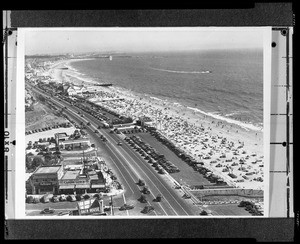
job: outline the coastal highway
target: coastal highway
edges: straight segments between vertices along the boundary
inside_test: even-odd
[[[165,215],[182,216],[195,215],[199,214],[194,209],[189,200],[183,199],[177,190],[171,187],[170,183],[167,183],[164,178],[160,175],[143,159],[130,147],[129,147],[124,140],[123,146],[118,146],[117,143],[120,139],[118,135],[109,133],[109,130],[101,129],[99,133],[95,133],[95,131],[101,122],[89,114],[79,109],[60,99],[51,96],[51,101],[60,107],[68,107],[64,112],[77,121],[89,122],[92,124],[86,128],[88,132],[95,143],[96,147],[104,148],[108,154],[113,164],[112,166],[123,186],[125,190],[125,197],[124,202],[128,199],[137,199],[143,194],[140,192],[141,188],[137,185],[138,179],[143,179],[151,192],[146,197],[150,204],[155,207],[154,215]],[[34,88],[30,84],[32,90],[46,97],[49,97],[42,90]],[[159,193],[163,196],[163,200],[160,202],[154,202],[153,200]],[[99,136],[100,132],[109,140],[105,143],[101,140]],[[83,118],[78,115],[78,111],[85,115]]]

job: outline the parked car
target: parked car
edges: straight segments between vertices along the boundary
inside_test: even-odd
[[[68,211],[62,211],[57,214],[59,216],[70,215],[70,212]]]
[[[66,201],[67,200],[65,195],[63,193],[61,196],[60,194],[59,200],[62,201]]]
[[[111,206],[104,206],[103,210],[106,211],[110,211],[111,210]]]
[[[75,195],[68,195],[67,200],[68,201],[72,202],[76,201],[76,199]]]
[[[43,214],[50,214],[55,212],[55,210],[49,207],[47,208],[46,208],[39,213]]]
[[[45,195],[41,197],[40,201],[43,203],[49,203],[51,198],[54,196],[51,194],[45,194]]]
[[[120,211],[129,210],[134,208],[134,205],[129,204],[126,204],[122,205],[119,209]]]
[[[154,207],[150,205],[146,205],[148,206],[145,206],[143,210],[141,212],[145,214],[150,212],[153,211],[154,211]]]
[[[144,195],[140,195],[142,196],[137,200],[140,201],[142,203],[147,203],[147,200],[145,196]]]
[[[57,196],[53,196],[52,198],[52,202],[59,202],[59,197]]]

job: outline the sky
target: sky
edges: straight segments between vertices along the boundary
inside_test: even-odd
[[[189,27],[185,28],[101,28],[97,29],[93,28],[78,29],[74,28],[45,28],[27,29],[25,36],[25,55],[44,54],[56,54],[73,53],[96,52],[151,52],[192,50],[215,49],[240,49],[263,48],[263,28],[226,28],[222,27],[216,28],[200,28]]]

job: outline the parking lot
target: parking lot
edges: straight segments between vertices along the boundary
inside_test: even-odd
[[[171,175],[174,179],[180,183],[185,184],[190,186],[201,185],[212,185],[212,183],[207,180],[207,179],[203,177],[203,175],[196,171],[180,158],[173,152],[167,147],[160,142],[153,136],[150,133],[146,132],[143,132],[139,133],[135,133],[134,135],[138,136],[139,137],[146,143],[147,143],[157,151],[165,156],[165,158],[171,162],[180,169],[180,172],[172,173]],[[128,137],[133,134],[129,134],[125,136],[129,136]]]
[[[141,212],[147,204],[139,202],[137,199],[126,199],[126,203],[123,193],[119,195],[115,196],[112,199],[113,212],[111,209],[111,198],[107,196],[103,196],[104,209],[108,216],[133,216],[150,215],[148,216],[155,215],[161,215],[163,214],[156,210],[145,214],[141,213]],[[26,216],[57,216],[61,212],[65,213],[77,209],[77,202],[64,201],[54,202],[50,201],[47,203],[26,203]],[[120,207],[124,205],[124,203],[135,206],[134,208],[129,210],[120,210]],[[40,212],[46,208],[50,208],[54,210],[54,213],[43,214]],[[147,199],[149,205],[154,205],[152,199],[148,197]]]

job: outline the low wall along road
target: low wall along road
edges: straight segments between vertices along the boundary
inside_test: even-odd
[[[254,197],[259,198],[264,196],[264,192],[261,190],[246,189],[232,188],[226,188],[224,189],[208,189],[194,190],[190,190],[191,193],[195,193],[203,196],[218,195],[236,195],[246,197]]]

